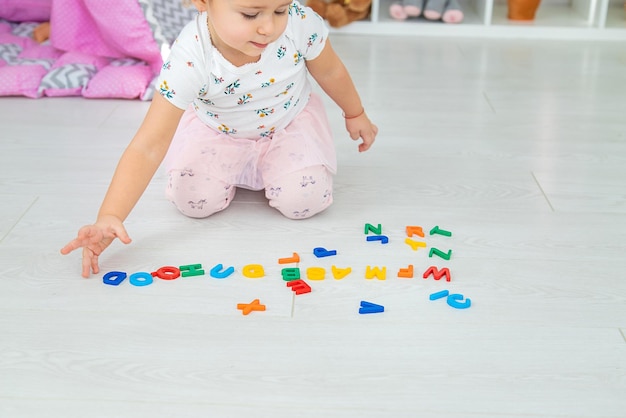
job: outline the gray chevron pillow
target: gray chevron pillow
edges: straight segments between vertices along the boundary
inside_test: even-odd
[[[78,63],[70,63],[60,67],[54,68],[44,76],[39,87],[40,93],[44,93],[49,96],[57,96],[80,95],[83,89],[87,84],[91,78],[98,70],[95,65]]]
[[[149,24],[155,40],[159,46],[164,60],[169,52],[169,48],[173,43],[182,29],[197,13],[196,9],[188,5],[184,5],[182,0],[138,0],[144,14],[145,19]],[[142,96],[140,100],[151,100],[154,93],[155,78]]]
[[[182,0],[139,0],[142,9],[145,17],[151,28],[155,39],[160,46],[164,45],[171,46],[181,30],[197,13],[195,8],[184,5]]]

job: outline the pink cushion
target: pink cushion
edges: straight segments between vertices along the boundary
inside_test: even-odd
[[[18,58],[27,59],[46,59],[55,60],[62,56],[63,52],[58,50],[50,45],[36,45],[24,49],[18,56]]]
[[[0,33],[0,44],[13,44],[18,46],[23,49],[33,46],[38,44],[34,40],[24,36],[20,36],[14,35],[10,33]]]
[[[56,61],[50,70],[41,81],[40,91],[47,96],[51,97],[66,96],[79,96],[89,81],[99,69],[108,64],[108,59],[78,52],[67,52]]]
[[[52,0],[0,0],[0,18],[15,22],[32,21],[42,22],[50,20],[51,10],[51,6]]]
[[[117,98],[132,99],[141,97],[144,93],[154,75],[150,67],[145,65],[117,66],[109,65],[97,73],[91,80],[83,91],[83,96],[89,98]]]
[[[55,63],[53,68],[61,67],[67,64],[73,64],[77,63],[91,65],[95,66],[98,69],[102,68],[109,64],[110,60],[106,58],[96,56],[85,53],[72,51],[63,54]]]
[[[150,63],[155,68],[161,65],[160,49],[153,37],[152,31],[143,14],[141,7],[137,1],[118,1],[112,2],[100,0],[64,0],[56,2],[52,12],[52,21],[72,22],[71,24],[59,25],[51,25],[51,43],[57,48],[68,51],[78,51],[94,55],[113,58],[119,58],[132,57]]]
[[[0,68],[0,96],[24,96],[32,98],[36,98],[41,97],[41,93],[38,91],[41,80],[47,72],[45,68],[39,65],[31,65],[27,66],[4,66]]]

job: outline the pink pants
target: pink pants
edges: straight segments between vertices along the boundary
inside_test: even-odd
[[[336,171],[336,157],[330,129],[320,97],[312,95],[305,108],[285,129],[276,132],[272,138],[263,138],[256,140],[234,138],[209,128],[197,118],[192,108],[186,111],[175,135],[165,163],[170,178],[165,192],[168,199],[186,216],[197,218],[207,217],[228,207],[234,197],[237,186],[258,191],[264,189],[270,206],[275,208],[288,218],[301,219],[310,217],[324,210],[332,203],[333,175]]]

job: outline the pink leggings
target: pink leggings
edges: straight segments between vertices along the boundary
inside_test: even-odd
[[[166,192],[168,198],[186,217],[203,218],[226,208],[234,198],[237,186],[253,190],[264,190],[270,205],[290,219],[301,219],[310,217],[324,210],[332,203],[333,175],[336,171],[336,157],[332,135],[321,99],[313,94],[300,114],[285,128],[277,130],[271,139],[266,137],[253,140],[237,138],[218,132],[204,124],[196,115],[192,106],[183,115],[164,164],[170,178]]]
[[[279,177],[265,187],[265,194],[270,206],[275,208],[288,218],[293,219],[303,219],[308,218],[322,211],[331,205],[333,200],[332,196],[333,176],[323,164],[302,169]],[[228,207],[235,195],[236,187],[218,179],[210,177],[207,173],[172,170],[166,192],[168,198],[184,215],[195,218],[205,218]]]

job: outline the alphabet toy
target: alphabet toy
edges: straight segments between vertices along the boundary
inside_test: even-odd
[[[369,266],[367,266],[365,275],[366,279],[372,279],[375,277],[379,280],[386,280],[386,267],[382,267],[382,269],[378,267],[373,268]]]
[[[448,268],[444,268],[440,270],[439,271],[437,267],[433,266],[430,266],[423,274],[423,278],[426,279],[432,274],[435,280],[439,280],[443,277],[445,276],[446,277],[446,281],[450,282],[451,281],[451,277],[450,272]]]
[[[149,285],[153,283],[153,278],[151,274],[146,272],[138,272],[130,275],[129,280],[132,285],[137,286],[145,286]]]
[[[384,312],[384,306],[379,305],[369,302],[365,301],[361,301],[360,303],[359,314],[365,314],[380,313]]]
[[[172,266],[166,266],[159,268],[156,272],[150,273],[154,277],[158,277],[163,280],[172,280],[176,279],[181,276],[181,271],[179,268]]]
[[[298,263],[300,260],[299,254],[294,252],[292,257],[288,258],[280,258],[278,261],[279,264]]]
[[[413,265],[411,264],[405,269],[400,269],[397,275],[400,278],[413,278]]]
[[[374,233],[376,235],[381,235],[382,231],[382,227],[381,224],[378,224],[376,228],[372,225],[368,223],[366,223],[364,232],[366,235],[370,232]]]
[[[311,287],[303,280],[298,279],[300,280],[295,280],[287,282],[287,286],[291,288],[291,290],[295,292],[296,295],[298,295],[311,292]]]
[[[329,256],[333,256],[337,254],[337,250],[325,250],[327,249],[320,247],[316,247],[318,248],[314,248],[313,252],[316,257],[320,258]]]
[[[298,268],[284,268],[286,269],[282,269],[281,274],[283,278],[283,280],[288,281],[296,280],[300,279],[300,269]]]
[[[447,304],[452,307],[458,309],[465,309],[470,307],[471,305],[471,300],[468,298],[462,303],[458,301],[463,300],[463,295],[459,294],[453,294],[448,296],[447,300]]]
[[[453,234],[449,231],[444,230],[440,229],[437,225],[430,230],[430,235],[437,234],[449,237]]]
[[[424,237],[425,235],[421,226],[407,226],[406,229],[406,234],[408,237],[412,237],[413,235],[417,235],[421,237]]]
[[[417,251],[419,247],[423,247],[424,248],[426,247],[426,243],[424,242],[415,241],[409,238],[405,238],[405,243],[411,246],[413,250],[413,251]]]
[[[432,301],[447,297],[447,304],[452,307],[456,309],[468,309],[471,305],[471,301],[468,297],[464,302],[460,302],[465,297],[460,294],[454,294],[450,295],[448,290],[444,290],[432,294],[428,297]]]
[[[307,278],[310,280],[324,280],[325,278],[325,269],[320,267],[311,267],[307,269]]]
[[[106,273],[103,277],[103,283],[109,285],[117,286],[123,282],[126,278],[127,277],[127,273],[118,271],[113,271]]]
[[[349,267],[341,269],[333,265],[332,268],[333,277],[337,280],[343,279],[345,277],[349,274],[350,274],[352,270],[351,267]]]
[[[190,265],[184,265],[179,267],[180,270],[182,274],[182,277],[188,277],[193,276],[204,275],[205,273],[203,269],[201,264],[194,264]]]
[[[430,300],[433,301],[441,298],[446,297],[449,295],[449,291],[448,290],[444,290],[431,294],[429,297]]]
[[[265,274],[263,266],[259,264],[252,264],[244,266],[242,273],[245,277],[250,278],[260,278],[264,276]]]
[[[256,299],[249,304],[237,304],[237,309],[243,310],[242,311],[242,315],[247,315],[253,311],[265,311],[267,306],[260,304],[260,299]]]
[[[223,265],[221,264],[217,264],[217,265],[213,267],[210,271],[210,276],[219,279],[223,279],[228,277],[232,274],[234,273],[234,267],[228,267],[227,269],[223,269]]]
[[[429,253],[429,257],[431,257],[434,255],[436,255],[446,260],[449,260],[451,256],[452,252],[452,250],[448,250],[448,252],[446,253],[436,248],[431,248]]]
[[[370,236],[366,237],[367,242],[372,241],[381,241],[381,244],[387,244],[389,241],[388,237],[383,235],[378,235],[374,236]]]

